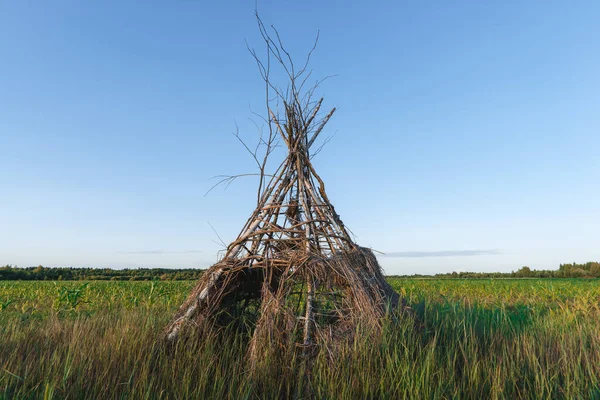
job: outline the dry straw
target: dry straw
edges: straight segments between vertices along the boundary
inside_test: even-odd
[[[313,101],[313,94],[321,81],[305,89],[310,72],[307,67],[314,48],[310,52],[302,68],[297,71],[275,28],[271,36],[257,16],[260,31],[267,48],[266,62],[261,61],[254,50],[250,49],[266,84],[268,138],[261,137],[259,144],[265,149],[263,158],[244,144],[256,161],[260,171],[257,207],[235,240],[228,246],[223,258],[208,269],[165,330],[167,339],[175,341],[187,329],[213,330],[241,321],[250,321],[252,336],[247,353],[252,366],[258,366],[261,360],[301,355],[304,359],[311,359],[319,351],[325,351],[334,358],[341,342],[350,340],[354,333],[367,327],[373,335],[381,330],[381,321],[387,310],[398,305],[399,297],[384,279],[380,266],[371,250],[357,245],[352,239],[326,193],[325,185],[311,164],[312,147],[335,111],[321,113],[322,99]],[[265,173],[266,162],[277,141],[282,141],[288,150],[286,158],[272,176]],[[282,67],[288,81],[285,89],[275,86],[270,79],[272,64]]]

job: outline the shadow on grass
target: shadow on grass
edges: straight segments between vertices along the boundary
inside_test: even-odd
[[[524,304],[520,304],[503,307],[488,307],[475,303],[466,304],[462,301],[451,301],[444,298],[441,302],[429,302],[421,301],[411,305],[416,328],[420,332],[423,346],[435,339],[437,346],[455,346],[457,342],[471,341],[476,346],[482,355],[487,354],[500,339],[504,342],[514,340],[532,325],[534,318],[534,312],[530,307]]]

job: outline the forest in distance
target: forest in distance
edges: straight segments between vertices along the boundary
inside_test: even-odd
[[[93,280],[146,281],[154,280],[171,281],[195,280],[199,279],[205,270],[201,269],[140,268],[132,269],[91,268],[63,267],[58,268],[41,266],[31,267],[21,267],[6,265],[0,268],[0,280],[42,280],[51,281],[74,280]],[[388,275],[388,277],[405,278],[409,277],[414,278],[458,279],[523,278],[600,278],[600,262],[588,262],[580,264],[576,263],[560,264],[558,270],[537,270],[524,266],[516,271],[508,272],[456,272],[431,275]]]

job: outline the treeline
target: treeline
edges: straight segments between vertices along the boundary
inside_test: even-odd
[[[8,265],[0,268],[0,280],[47,280],[51,281],[64,280],[162,280],[198,280],[205,270],[199,269],[176,269],[156,268],[148,269],[142,268],[130,269],[66,268],[51,268],[42,266],[21,268]],[[494,272],[456,272],[434,275],[435,278],[459,278],[463,279],[478,278],[600,278],[600,262],[589,262],[582,264],[573,263],[560,265],[558,270],[533,270],[526,266],[510,273]],[[432,278],[432,275],[393,275],[392,277]]]
[[[600,262],[589,262],[582,264],[573,263],[560,265],[558,270],[533,270],[525,266],[516,271],[507,273],[497,272],[455,272],[435,275],[436,278],[460,278],[464,279],[473,278],[600,278]],[[431,275],[421,275],[415,274],[410,277],[420,278],[431,278]],[[399,277],[409,277],[409,275],[398,276]]]
[[[142,268],[134,269],[117,269],[77,268],[51,268],[42,266],[21,268],[8,265],[0,268],[0,280],[48,280],[52,281],[63,280],[197,280],[202,274],[204,270],[198,269],[170,269],[158,268],[146,269]]]

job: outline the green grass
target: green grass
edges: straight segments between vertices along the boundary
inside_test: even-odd
[[[407,300],[414,310],[415,319],[398,317],[387,320],[383,337],[376,343],[359,340],[342,350],[339,362],[333,364],[322,354],[315,362],[311,376],[312,394],[317,398],[474,398],[600,398],[600,280],[442,280],[392,279],[391,283]],[[300,365],[278,368],[266,379],[251,378],[244,362],[246,338],[223,335],[208,340],[182,341],[169,350],[156,343],[158,335],[192,287],[193,282],[4,282],[0,283],[0,398],[102,398],[137,399],[232,398],[300,398],[304,393]]]

